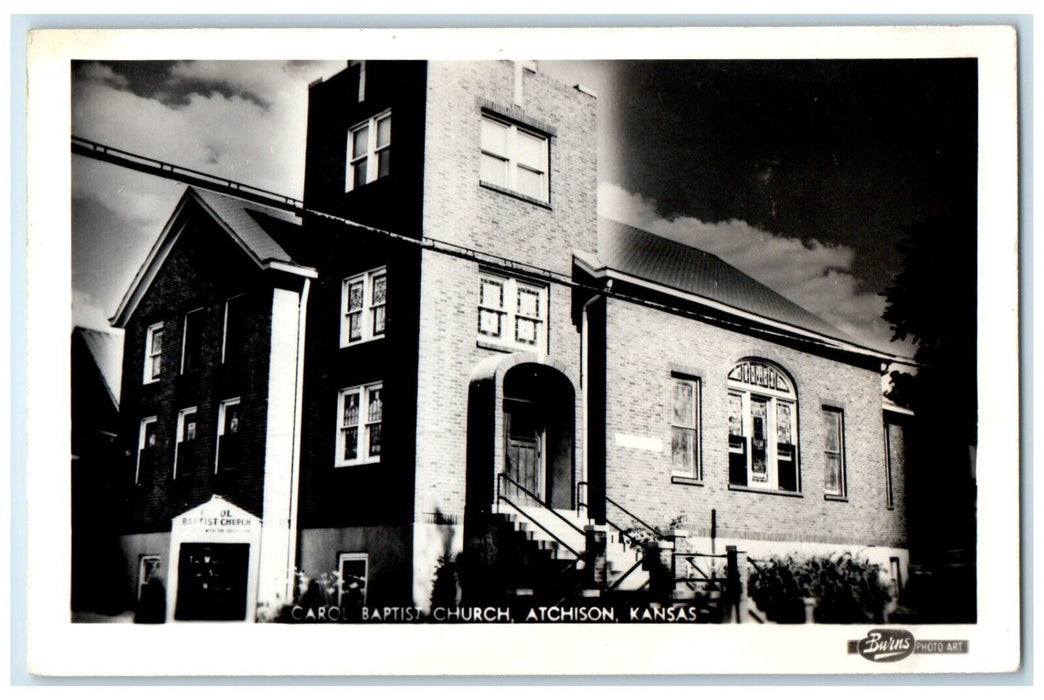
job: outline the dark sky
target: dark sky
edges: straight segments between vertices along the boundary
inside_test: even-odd
[[[890,345],[881,296],[900,264],[894,245],[911,223],[958,210],[972,216],[976,193],[976,63],[974,59],[910,60],[577,61],[539,63],[541,70],[570,85],[580,82],[598,91],[599,212],[712,252],[864,342],[900,354],[912,354],[913,346]],[[291,61],[81,62],[73,72],[73,130],[76,135],[300,197],[308,82],[341,71],[345,61],[318,63]],[[181,186],[74,158],[74,307],[77,322],[102,328],[176,202]],[[940,244],[974,246],[975,241],[950,239]]]
[[[618,138],[618,150],[605,176],[631,191],[640,192],[657,202],[658,213],[665,217],[692,216],[708,223],[737,219],[773,233],[847,245],[857,250],[851,271],[872,288],[883,289],[895,268],[895,242],[910,223],[958,209],[976,196],[976,64],[974,60],[766,61],[630,62],[619,66],[618,129],[632,138]]]

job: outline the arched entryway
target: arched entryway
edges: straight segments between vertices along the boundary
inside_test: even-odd
[[[490,358],[477,366],[472,374],[469,392],[467,505],[470,510],[486,510],[496,501],[498,486],[514,499],[530,503],[539,501],[553,508],[569,509],[574,507],[575,479],[575,435],[576,395],[573,383],[563,370],[547,359],[526,353]]]

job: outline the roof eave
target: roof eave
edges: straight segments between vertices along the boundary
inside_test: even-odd
[[[746,320],[754,321],[775,329],[791,337],[824,345],[831,349],[876,359],[885,362],[902,362],[909,363],[909,359],[886,353],[835,338],[826,335],[751,312],[693,293],[685,291],[626,273],[606,265],[596,268],[574,253],[574,259],[583,270],[594,277],[607,277],[671,296]]]
[[[216,222],[257,267],[263,270],[270,269],[285,272],[314,280],[319,275],[315,268],[273,259],[261,260],[228,224],[193,188],[189,187],[183,195],[156,242],[153,246],[114,315],[110,319],[110,323],[117,328],[124,328],[130,317],[134,312],[178,238],[183,227],[177,228],[176,224],[182,216],[187,202],[191,199],[196,202],[211,219]]]

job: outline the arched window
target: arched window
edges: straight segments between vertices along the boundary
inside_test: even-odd
[[[797,453],[797,397],[793,383],[783,370],[764,360],[743,360],[728,374],[729,426],[729,485],[772,491],[799,492],[800,486]]]

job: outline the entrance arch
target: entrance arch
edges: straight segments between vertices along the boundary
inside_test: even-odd
[[[467,507],[473,512],[487,511],[496,499],[497,480],[506,475],[501,485],[510,489],[510,497],[526,502],[541,501],[554,508],[569,509],[574,507],[576,469],[575,444],[576,391],[564,368],[549,358],[530,353],[517,353],[512,355],[491,357],[478,364],[472,373],[469,390],[468,420]]]

